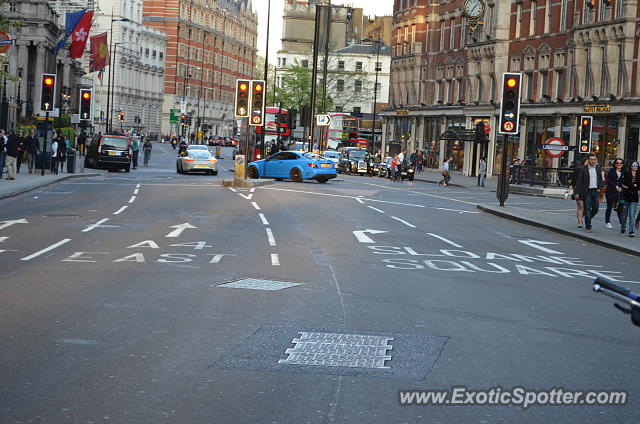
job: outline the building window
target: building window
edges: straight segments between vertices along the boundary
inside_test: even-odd
[[[355,83],[355,92],[358,93],[362,92],[362,80],[356,80]]]
[[[159,59],[163,59],[164,55],[163,51],[162,53],[161,51],[159,54]]]
[[[599,12],[599,20],[602,21],[606,21],[607,19],[607,15],[610,8],[610,5],[606,4],[603,2],[600,3]]]
[[[556,78],[557,82],[556,89],[556,96],[563,99],[565,98],[565,74],[564,70],[560,70],[556,71]]]
[[[301,62],[301,66],[305,68],[308,68],[309,64],[309,61],[307,59],[303,59]]]
[[[282,58],[282,67],[286,67],[287,65],[287,60],[286,58]]]
[[[583,13],[583,24],[588,24],[592,22],[592,14],[591,16],[592,11],[592,7],[590,2],[586,1],[584,2]]]
[[[336,112],[344,112],[344,110],[343,106],[335,106],[335,108],[334,108]]]
[[[544,71],[545,72],[541,72],[541,96],[548,95],[548,72]]]
[[[361,107],[354,107],[353,109],[353,113],[361,113]]]
[[[339,92],[343,92],[344,90],[344,80],[340,79],[338,80],[337,81],[337,91]]]
[[[517,7],[517,16],[516,23],[515,38],[521,38],[521,34],[522,30],[521,31],[522,15],[522,4],[523,3],[519,2],[516,7]]]
[[[530,23],[529,36],[533,36],[536,35],[537,13],[537,2],[536,0],[532,0],[531,3],[530,19]]]
[[[534,89],[533,91],[534,83],[534,73],[532,72],[528,72],[524,75],[526,75],[527,83],[527,95],[526,99],[529,100],[529,99],[533,99],[533,95]]]
[[[568,15],[567,11],[568,5],[568,0],[562,0],[561,2],[561,6],[559,24],[559,30],[562,31],[566,30],[567,26],[567,21]]]
[[[451,19],[450,24],[450,30],[449,32],[450,34],[449,49],[454,49],[455,47],[455,19]]]
[[[624,7],[623,0],[615,0],[615,4],[616,10],[615,16],[616,18],[620,18],[624,17]]]
[[[357,61],[355,65],[355,70],[358,71],[362,71],[363,67],[363,63],[361,61]]]
[[[544,21],[544,33],[546,34],[550,32],[550,22],[552,14],[552,1],[550,0],[546,0],[546,8],[544,16],[545,16]]]
[[[345,68],[345,64],[344,60],[339,60],[338,63],[338,69],[340,70],[344,70]]]
[[[375,65],[375,71],[378,72],[382,71],[382,63],[380,62],[376,62]]]

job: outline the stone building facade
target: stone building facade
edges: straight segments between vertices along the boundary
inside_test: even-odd
[[[520,135],[508,144],[508,160],[519,157],[536,166],[550,168],[566,167],[579,158],[572,150],[558,158],[553,158],[539,148],[551,137],[559,137],[568,145],[575,146],[578,135],[578,122],[581,115],[594,116],[592,151],[597,154],[599,162],[607,166],[615,156],[635,161],[639,157],[638,140],[640,132],[640,87],[638,83],[638,4],[636,0],[591,1],[587,0],[486,0],[486,11],[481,24],[473,31],[461,11],[463,1],[431,3],[419,0],[396,0],[394,7],[394,40],[391,77],[391,106],[385,113],[384,140],[387,148],[425,149],[431,167],[439,167],[448,156],[454,156],[455,168],[469,175],[475,175],[480,155],[487,155],[490,172],[500,172],[502,138],[495,129],[501,95],[501,81],[503,72],[519,72],[523,74]],[[483,122],[489,132],[489,145],[460,140],[440,140],[446,130],[473,129],[478,122]]]
[[[182,112],[190,114],[193,123],[188,132],[197,136],[199,128],[208,127],[202,135],[233,136],[237,128],[233,108],[236,78],[252,79],[254,73],[257,50],[257,17],[252,8],[251,0],[220,0],[216,1],[200,0],[144,0],[143,22],[147,25],[165,32],[168,38],[165,66],[164,92],[161,119],[161,130],[163,134],[180,133],[181,129],[178,117]]]

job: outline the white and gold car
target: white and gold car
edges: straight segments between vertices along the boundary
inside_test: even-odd
[[[194,172],[201,172],[207,174],[218,175],[218,164],[216,159],[207,149],[187,149],[185,156],[178,156],[176,164],[177,173],[184,174]]]

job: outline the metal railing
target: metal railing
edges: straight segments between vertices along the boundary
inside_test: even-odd
[[[511,184],[536,186],[541,186],[545,188],[550,187],[556,187],[563,188],[567,187],[574,173],[574,168],[559,168],[533,167],[527,165],[513,168],[510,174],[510,180]]]

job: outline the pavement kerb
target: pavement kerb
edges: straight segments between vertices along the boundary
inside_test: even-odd
[[[430,180],[414,177],[414,180],[417,181],[429,183],[438,184],[439,182],[440,181]],[[453,183],[449,183],[448,186],[453,187],[463,188],[467,188],[467,187],[462,185]]]
[[[45,182],[38,184],[34,186],[27,187],[23,187],[11,192],[5,193],[0,193],[0,200],[16,196],[46,187],[65,180],[72,179],[93,177],[103,175],[100,173],[91,173],[73,174],[61,177],[57,179]]]
[[[477,208],[482,211],[491,214],[520,223],[541,228],[564,235],[576,238],[597,245],[635,256],[640,256],[640,251],[625,248],[616,244],[594,238],[584,234],[546,224],[527,218],[515,216],[508,213],[478,204]]]

